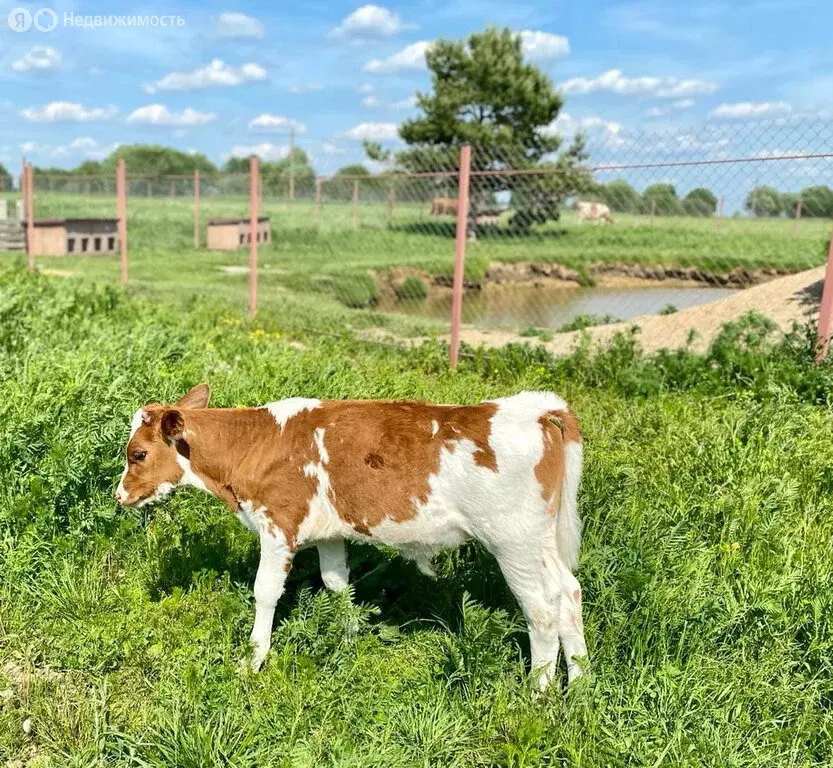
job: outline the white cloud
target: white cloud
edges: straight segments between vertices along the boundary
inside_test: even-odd
[[[310,92],[323,90],[323,85],[319,83],[312,82],[308,83],[296,84],[289,86],[287,90],[291,93],[295,93],[297,94]]]
[[[328,33],[330,37],[347,39],[353,42],[360,42],[368,39],[389,37],[406,28],[413,28],[413,25],[404,25],[399,16],[386,8],[372,4],[368,4],[359,8],[345,18],[339,26],[333,29]]]
[[[567,134],[582,131],[599,129],[613,136],[618,135],[622,129],[622,125],[615,121],[609,121],[597,116],[588,116],[576,119],[567,113],[562,113],[557,119],[540,131],[545,135]]]
[[[363,66],[363,71],[379,74],[387,74],[424,69],[426,65],[425,56],[430,46],[429,41],[420,41],[410,45],[385,60],[372,59]]]
[[[222,87],[232,87],[241,85],[248,82],[256,82],[265,80],[268,72],[261,66],[255,63],[246,63],[239,67],[233,67],[228,65],[220,59],[214,59],[206,66],[190,72],[176,72],[170,73],[154,83],[142,85],[145,91],[152,94],[158,91],[173,91],[198,89],[217,86]]]
[[[253,119],[249,123],[249,129],[255,131],[277,133],[288,133],[293,129],[298,133],[304,133],[307,129],[306,125],[298,121],[283,116],[264,113]]]
[[[696,95],[705,95],[713,93],[720,87],[714,82],[695,79],[690,79],[678,80],[674,78],[665,78],[663,87],[657,90],[656,96],[660,98],[669,98],[678,99],[682,97],[688,97]]]
[[[716,83],[704,80],[690,79],[681,80],[673,77],[646,76],[632,78],[624,76],[621,70],[611,69],[594,78],[579,77],[568,80],[559,87],[567,94],[581,95],[598,92],[610,92],[622,95],[643,95],[661,98],[678,98],[713,93],[719,87]]]
[[[791,108],[788,103],[781,101],[775,102],[761,102],[757,103],[749,102],[727,103],[721,104],[709,113],[711,117],[726,118],[733,119],[751,117],[757,117],[771,115],[782,115],[791,112]]]
[[[219,15],[216,26],[216,36],[223,38],[238,39],[261,39],[265,37],[265,29],[263,24],[257,19],[238,12],[224,12]]]
[[[127,118],[127,123],[132,123],[163,126],[189,127],[204,125],[215,120],[218,116],[214,113],[203,113],[190,108],[186,108],[180,112],[172,111],[160,104],[152,104],[134,110]]]
[[[119,146],[118,142],[107,144],[102,144],[90,137],[81,137],[65,145],[57,146],[52,149],[51,154],[55,157],[62,157],[76,155],[81,155],[85,158],[99,160],[103,159],[112,153]]]
[[[381,123],[365,122],[357,125],[344,133],[344,136],[354,139],[361,140],[388,140],[398,138],[398,125],[395,123]]]
[[[52,101],[41,107],[29,107],[22,110],[21,114],[28,122],[87,122],[107,120],[115,117],[118,111],[114,105],[98,108],[87,108],[76,102]]]
[[[535,60],[542,60],[567,55],[570,51],[568,38],[546,32],[525,30],[520,32],[523,53],[529,58]]]
[[[54,48],[42,46],[34,46],[25,54],[11,64],[11,68],[17,72],[45,72],[57,69],[62,60],[61,54]]]
[[[362,106],[367,108],[371,108],[379,106],[380,102],[376,97],[372,95],[368,95],[362,99]]]
[[[371,94],[374,90],[374,85],[366,83],[359,86],[357,90],[361,93],[366,94]]]
[[[417,100],[416,96],[411,96],[411,97],[391,103],[390,107],[393,109],[411,109],[415,108],[417,104]]]
[[[694,106],[696,102],[692,99],[680,99],[670,103],[667,107],[653,107],[646,112],[646,116],[650,118],[656,118],[668,115],[674,110],[685,110]]]
[[[346,150],[341,148],[334,144],[330,143],[323,143],[323,152],[326,154],[342,154],[346,153]]]
[[[27,141],[20,145],[20,151],[29,155],[33,154],[56,159],[70,157],[100,160],[112,153],[120,143],[102,144],[90,137],[80,137],[67,144],[54,146],[47,144],[38,144],[33,141]]]
[[[263,161],[273,161],[282,159],[288,156],[289,152],[289,145],[275,145],[269,142],[265,142],[254,145],[235,145],[224,158],[233,157],[248,157],[252,155],[256,155]]]

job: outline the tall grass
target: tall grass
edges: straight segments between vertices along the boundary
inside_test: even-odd
[[[705,357],[681,352],[646,359],[633,338],[622,338],[608,353],[555,360],[530,347],[464,354],[459,371],[448,372],[445,349],[434,343],[409,351],[365,346],[349,335],[299,338],[288,317],[265,315],[255,327],[213,300],[175,307],[126,298],[120,291],[10,272],[0,279],[0,692],[0,762],[48,766],[481,766],[817,766],[829,764],[833,732],[833,580],[831,574],[833,423],[829,409],[833,365],[813,366],[811,339],[801,331],[774,342],[765,321],[752,317],[728,328]],[[121,511],[112,500],[132,411],[147,400],[172,400],[201,379],[212,383],[217,405],[256,404],[285,396],[426,398],[443,402],[471,402],[524,389],[553,388],[568,397],[583,421],[588,459],[582,495],[585,541],[580,564],[592,671],[576,687],[533,697],[525,675],[527,649],[519,613],[492,558],[474,545],[440,557],[436,584],[390,553],[358,545],[350,549],[352,600],[322,590],[314,552],[299,555],[278,611],[270,657],[258,676],[238,671],[252,619],[257,542],[218,502],[187,489],[151,511]]]

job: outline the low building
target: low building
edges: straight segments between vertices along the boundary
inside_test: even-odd
[[[43,218],[34,220],[34,228],[32,242],[27,244],[29,249],[36,255],[62,256],[67,255],[110,255],[119,252],[118,219],[114,218]],[[27,232],[27,223],[24,219],[21,223],[23,230]]]
[[[206,243],[209,250],[233,250],[247,246],[251,242],[250,225],[249,218],[222,217],[224,218],[208,218],[207,223]],[[264,245],[271,243],[271,228],[268,216],[258,217],[258,224],[256,236],[257,242]]]

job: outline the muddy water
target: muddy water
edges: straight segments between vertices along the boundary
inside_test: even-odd
[[[488,285],[481,291],[470,291],[466,293],[463,304],[463,322],[480,327],[509,328],[520,328],[524,326],[557,329],[580,315],[611,315],[621,320],[626,320],[638,315],[653,314],[670,304],[679,309],[718,300],[736,292],[732,289],[699,286],[683,283],[653,283],[598,286],[593,288],[582,288],[561,284],[537,287],[527,284],[514,286]],[[391,296],[382,302],[381,309],[448,320],[451,310],[451,291],[446,290],[423,300],[397,300]]]

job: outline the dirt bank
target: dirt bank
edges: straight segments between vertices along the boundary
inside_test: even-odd
[[[485,286],[513,284],[551,285],[555,283],[577,286],[588,284],[588,275],[597,282],[612,278],[624,278],[636,281],[662,281],[693,282],[711,286],[731,288],[746,288],[762,284],[779,277],[791,274],[790,270],[771,268],[752,270],[739,267],[724,273],[711,273],[696,267],[685,267],[669,265],[640,265],[611,262],[589,264],[584,274],[559,264],[490,262],[482,280],[467,278],[463,283],[466,291],[482,290]],[[382,292],[397,293],[407,277],[417,277],[424,283],[429,295],[451,288],[453,275],[432,275],[426,270],[404,267],[379,272],[377,276]]]

